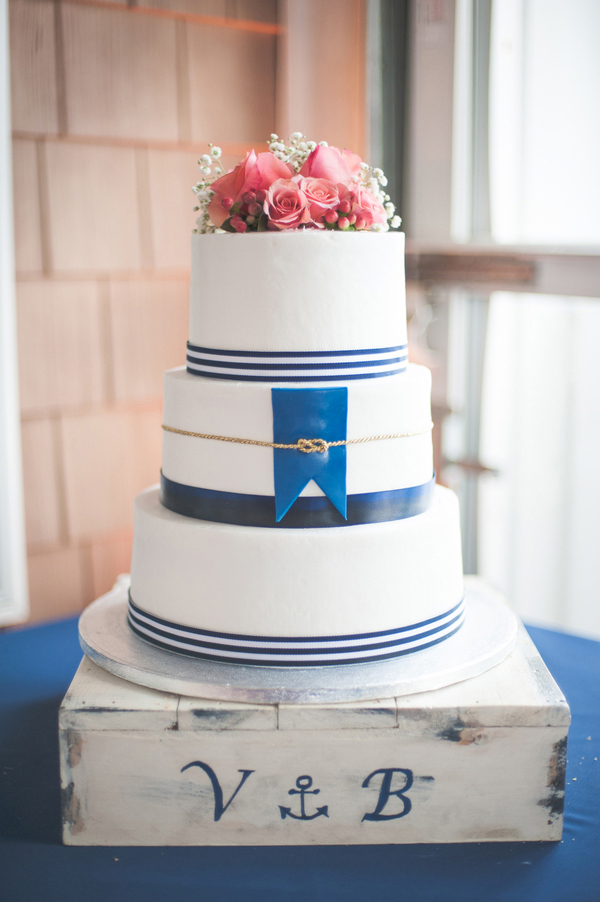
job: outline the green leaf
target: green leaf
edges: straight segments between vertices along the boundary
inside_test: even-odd
[[[268,217],[263,211],[260,215],[257,221],[257,232],[263,232],[268,230]]]
[[[225,220],[223,224],[219,227],[222,229],[227,232],[233,233],[236,231],[235,230],[231,224],[231,217],[229,217],[229,218]]]

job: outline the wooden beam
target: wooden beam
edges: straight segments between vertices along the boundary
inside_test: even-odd
[[[210,26],[257,32],[265,34],[282,34],[283,28],[276,23],[197,14],[170,9],[146,7],[142,5],[136,6],[129,5],[125,6],[121,3],[110,0],[61,0],[69,3],[97,7],[109,10],[113,10],[128,14],[136,14],[151,17],[165,18]]]
[[[534,281],[536,272],[535,262],[513,254],[487,254],[464,251],[460,253],[433,253],[407,252],[407,279],[421,282],[437,284],[448,283],[488,284],[492,283],[524,285]]]
[[[476,247],[471,245],[434,247],[408,241],[406,257],[407,280],[429,286],[460,286],[477,290],[527,292],[563,296],[600,298],[600,248],[561,248],[527,247],[519,249],[488,246]]]

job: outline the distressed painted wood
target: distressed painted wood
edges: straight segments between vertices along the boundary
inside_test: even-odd
[[[561,837],[567,733],[570,718],[568,705],[523,629],[514,652],[506,661],[479,677],[441,690],[401,698],[325,706],[257,705],[183,698],[128,683],[105,672],[84,658],[60,710],[61,764],[65,844],[76,845],[280,845],[557,840]]]

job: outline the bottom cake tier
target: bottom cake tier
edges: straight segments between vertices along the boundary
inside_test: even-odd
[[[135,506],[135,533],[131,578],[130,625],[142,638],[181,653],[231,662],[302,666],[378,660],[416,651],[441,641],[459,630],[463,619],[463,584],[458,501],[452,492],[437,485],[429,511],[403,520],[337,529],[300,529],[276,530],[208,522],[179,515],[161,506],[158,486],[139,494]]]

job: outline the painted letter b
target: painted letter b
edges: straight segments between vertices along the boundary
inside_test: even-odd
[[[384,768],[373,771],[364,781],[362,787],[367,789],[372,778],[380,774],[383,775],[379,796],[375,810],[363,816],[362,821],[379,821],[397,819],[407,815],[411,809],[411,800],[404,795],[413,785],[413,772],[407,769],[395,768]],[[392,795],[402,802],[402,809],[397,813],[387,814],[382,813]],[[404,784],[401,788],[392,790],[392,780],[395,773],[403,774],[404,778]]]

